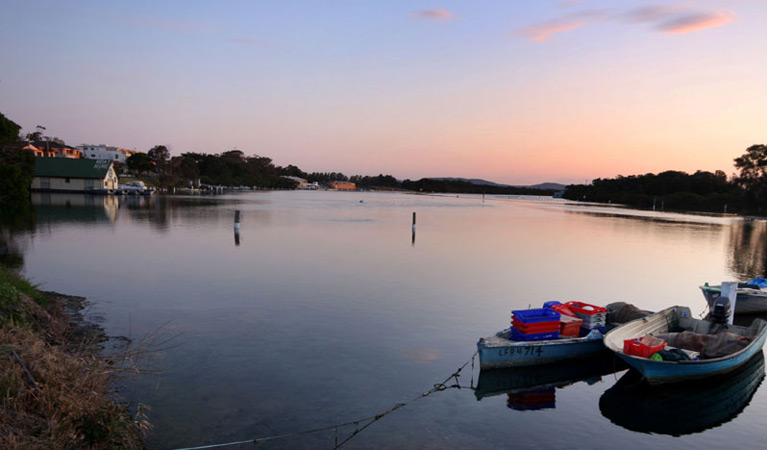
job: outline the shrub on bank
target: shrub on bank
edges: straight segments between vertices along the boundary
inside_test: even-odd
[[[75,331],[55,294],[47,297],[6,268],[0,266],[0,348],[3,352],[0,361],[0,449],[48,449],[52,448],[73,449],[89,448],[94,449],[144,449],[142,435],[149,427],[141,409],[135,417],[120,403],[110,388],[116,370],[100,357],[97,343]]]

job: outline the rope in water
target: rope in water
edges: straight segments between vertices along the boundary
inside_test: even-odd
[[[431,394],[453,388],[462,388],[459,382],[459,377],[462,370],[470,363],[472,364],[472,380],[471,385],[473,385],[474,360],[479,351],[477,351],[461,366],[456,371],[446,378],[443,382],[435,384],[431,389],[406,402],[398,403],[384,412],[371,416],[348,422],[318,428],[251,439],[192,447],[179,448],[173,450],[200,450],[225,447],[250,443],[257,445],[273,440],[315,433],[336,429],[335,443],[334,450],[339,448],[369,426],[391,413],[418,400],[427,397]],[[338,443],[338,429],[344,427],[353,425],[357,428],[349,437]],[[448,381],[455,379],[455,384],[447,385]],[[360,428],[360,423],[368,422]]]

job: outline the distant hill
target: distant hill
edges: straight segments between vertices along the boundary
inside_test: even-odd
[[[559,183],[555,183],[547,182],[545,183],[538,184],[536,185],[528,186],[526,187],[536,189],[553,190],[565,190],[567,186]]]
[[[529,186],[520,186],[501,184],[481,179],[470,179],[454,177],[441,177],[437,178],[428,178],[432,180],[454,182],[471,183],[471,184],[483,186],[490,186],[502,188],[524,188],[529,189],[552,190],[560,191],[565,189],[566,185],[548,182]]]

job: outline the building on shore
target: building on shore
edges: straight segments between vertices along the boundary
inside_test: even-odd
[[[352,182],[344,181],[331,181],[329,187],[332,190],[341,190],[352,191],[356,190],[356,184]]]
[[[119,164],[125,164],[128,158],[139,151],[117,147],[109,147],[103,144],[95,145],[85,144],[76,147],[81,150],[84,158],[99,160],[109,160]]]
[[[31,187],[32,191],[79,192],[101,192],[118,188],[118,178],[115,172],[113,162],[109,160],[75,159],[65,158],[37,158],[35,166],[34,177]]]
[[[80,149],[53,141],[38,141],[36,142],[30,142],[24,149],[32,151],[37,158],[62,158],[79,159],[83,157]]]
[[[293,176],[282,176],[282,178],[293,180],[297,183],[296,189],[305,190],[315,190],[319,189],[319,184],[316,182],[308,182],[308,180],[299,177]]]

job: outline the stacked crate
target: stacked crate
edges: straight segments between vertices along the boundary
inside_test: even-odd
[[[544,302],[544,308],[550,308],[560,313],[560,326],[559,333],[560,337],[564,336],[573,337],[579,337],[583,320],[577,317],[575,313],[566,306],[557,301]]]
[[[512,320],[511,339],[517,341],[533,341],[555,339],[559,339],[560,323],[560,314],[552,309],[546,308],[539,309],[517,310],[512,311]]]
[[[595,329],[604,334],[606,331],[606,308],[579,302],[572,301],[565,304],[577,317],[584,321],[581,326],[581,336],[585,336]]]

